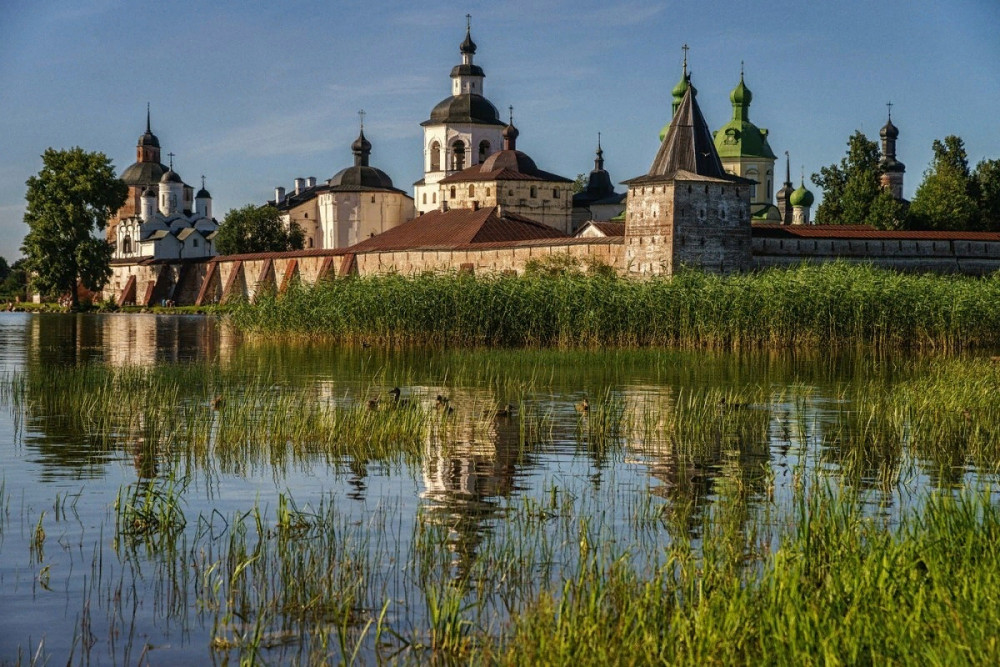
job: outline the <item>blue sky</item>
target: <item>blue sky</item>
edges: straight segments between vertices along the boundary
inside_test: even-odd
[[[0,0],[0,256],[15,259],[26,229],[22,221],[26,179],[39,170],[44,149],[78,146],[108,154],[119,172],[135,160],[135,142],[144,129],[147,100],[164,153],[175,152],[175,169],[193,186],[204,173],[220,221],[228,209],[272,198],[275,185],[290,187],[295,176],[326,179],[352,161],[349,145],[357,135],[357,110],[366,109],[366,134],[373,143],[372,161],[406,191],[421,175],[422,123],[435,103],[449,95],[449,71],[458,61],[466,14],[471,12],[478,64],[486,70],[486,94],[500,110],[514,105],[519,145],[542,168],[571,178],[592,168],[597,131],[602,132],[607,168],[616,182],[645,173],[658,148],[657,133],[670,115],[670,91],[680,76],[683,43],[690,45],[689,61],[702,110],[714,130],[732,115],[728,94],[738,81],[741,61],[754,96],[750,119],[768,130],[775,153],[791,152],[793,181],[843,157],[848,136],[857,128],[876,139],[890,99],[899,133],[898,156],[907,166],[905,193],[910,198],[930,160],[932,140],[956,133],[964,139],[972,162],[1000,156],[996,116],[1000,107],[1000,5],[996,0],[788,2],[778,0],[677,2],[554,0],[503,2],[126,2],[122,0]]]

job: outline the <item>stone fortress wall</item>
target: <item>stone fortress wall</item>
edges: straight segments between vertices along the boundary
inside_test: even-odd
[[[167,299],[178,305],[209,305],[239,299],[253,300],[262,290],[283,291],[295,280],[311,285],[322,279],[395,273],[411,275],[429,272],[468,271],[479,275],[504,272],[523,273],[527,262],[551,256],[567,255],[577,259],[583,267],[596,263],[610,266],[627,275],[625,238],[621,237],[497,243],[474,248],[447,250],[420,249],[359,253],[336,251],[300,251],[227,256],[181,262],[120,263],[113,265],[113,275],[102,296],[121,304],[156,305]],[[983,275],[1000,270],[1000,242],[953,239],[914,239],[764,238],[752,237],[753,268],[758,269],[793,266],[805,262],[821,263],[837,260],[870,264],[889,269],[908,271]]]

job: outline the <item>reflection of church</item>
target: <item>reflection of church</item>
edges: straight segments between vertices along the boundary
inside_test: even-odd
[[[498,417],[490,416],[477,417],[467,410],[460,410],[455,417],[448,420],[441,431],[430,435],[422,461],[424,490],[421,494],[424,520],[447,529],[449,547],[454,555],[459,577],[473,560],[491,520],[497,516],[502,498],[508,498],[514,491],[518,470],[530,465],[520,448],[520,429],[517,416]],[[453,401],[460,405],[495,404],[489,399],[477,401],[473,393],[463,396],[453,396]]]

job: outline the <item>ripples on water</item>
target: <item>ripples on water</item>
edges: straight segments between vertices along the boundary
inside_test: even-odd
[[[0,312],[0,369],[6,378],[85,364],[152,368],[200,363],[268,379],[276,393],[308,391],[331,406],[357,406],[376,396],[384,406],[394,385],[414,409],[433,414],[437,394],[448,395],[453,411],[448,432],[427,435],[419,462],[361,461],[305,450],[290,457],[249,455],[230,463],[213,458],[164,460],[133,437],[109,448],[105,434],[86,432],[70,415],[46,413],[31,401],[6,400],[0,418],[3,505],[0,509],[1,662],[23,659],[40,648],[59,663],[71,655],[104,662],[136,662],[145,650],[162,663],[205,662],[213,657],[212,639],[241,627],[231,617],[225,633],[203,587],[211,578],[197,553],[234,547],[234,521],[258,508],[273,531],[279,506],[290,498],[305,518],[331,506],[341,540],[374,559],[358,609],[377,616],[381,599],[393,602],[387,618],[401,635],[423,626],[424,581],[405,554],[437,547],[446,576],[477,581],[465,595],[488,597],[483,563],[495,552],[525,549],[524,562],[533,564],[525,590],[557,578],[584,547],[567,543],[567,526],[587,525],[596,540],[614,543],[651,563],[680,529],[697,542],[703,518],[717,502],[740,498],[743,522],[755,521],[792,501],[794,489],[819,468],[836,477],[848,456],[829,435],[843,404],[843,387],[872,379],[894,380],[899,368],[893,360],[819,355],[749,355],[659,352],[435,351],[244,344],[210,317],[139,315],[37,315]],[[891,517],[924,485],[990,480],[961,459],[949,472],[906,451],[887,462],[853,461],[851,483],[875,512]],[[169,479],[171,470],[185,470],[182,510],[188,522],[174,542],[124,545],[115,538],[115,502],[122,491]],[[685,396],[708,396],[712,403],[693,453],[658,439]],[[213,421],[228,413],[205,408],[211,397],[181,394],[177,408],[191,402]],[[270,628],[275,651],[303,651],[302,642]],[[504,622],[510,603],[494,599],[484,605],[492,625]],[[545,523],[529,544],[519,544],[519,532],[531,521]],[[510,402],[517,406],[513,417],[483,416]],[[577,409],[585,395],[591,402],[588,414]],[[44,529],[43,552],[37,549],[39,524]],[[683,522],[667,521],[682,508]],[[365,643],[362,656],[376,649]]]

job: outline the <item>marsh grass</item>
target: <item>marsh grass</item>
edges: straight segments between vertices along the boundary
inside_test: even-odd
[[[296,335],[380,345],[480,346],[672,346],[702,348],[769,348],[864,347],[948,350],[1000,345],[1000,275],[982,278],[904,274],[862,265],[834,263],[727,276],[685,271],[670,279],[630,280],[605,275],[587,276],[573,274],[509,276],[422,275],[409,278],[395,275],[328,281],[235,306],[228,319],[239,329],[269,336]]]
[[[1000,617],[994,594],[1000,584],[1000,513],[991,488],[961,489],[967,470],[980,469],[985,480],[998,465],[1000,370],[990,358],[919,358],[900,363],[880,378],[843,384],[835,406],[819,408],[808,385],[777,391],[769,384],[629,388],[579,374],[566,386],[537,364],[525,370],[492,353],[426,381],[413,368],[377,369],[351,392],[312,378],[296,383],[276,372],[245,367],[33,368],[0,381],[2,398],[26,412],[56,411],[103,446],[157,461],[156,474],[122,487],[110,515],[119,561],[107,560],[98,537],[79,603],[76,648],[83,661],[94,659],[105,638],[111,655],[137,657],[114,642],[133,640],[138,581],[154,581],[151,606],[188,636],[202,638],[220,662],[443,662],[521,664],[642,664],[993,663],[1000,657],[992,632]],[[291,489],[232,513],[184,511],[191,476],[220,467],[233,472],[297,461],[360,468],[375,460],[426,473],[431,459],[514,469],[561,438],[569,438],[571,453],[605,475],[599,488],[552,475],[537,492],[457,492],[439,502],[422,497],[414,516],[403,519],[400,507],[382,503],[357,517],[334,492],[301,502]],[[944,490],[914,493],[899,507],[900,468],[909,457],[946,471]],[[785,447],[791,475],[778,505],[772,448]],[[625,467],[644,467],[649,488],[636,491],[614,476]],[[886,502],[873,508],[864,491],[867,480],[880,479]],[[29,543],[54,523],[22,519]],[[456,412],[436,411],[434,395],[449,390]],[[388,402],[385,389],[404,379],[402,403]],[[37,574],[44,587],[66,574],[44,568]],[[583,391],[590,398],[588,411],[571,409]],[[580,357],[543,354],[555,365]],[[8,509],[6,478],[0,485],[3,513]],[[56,495],[55,520],[68,497]],[[490,370],[479,385],[471,380],[483,368]],[[824,465],[811,465],[817,447]],[[373,410],[365,399],[381,396]]]

